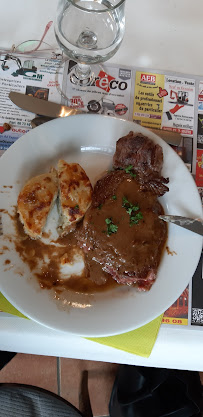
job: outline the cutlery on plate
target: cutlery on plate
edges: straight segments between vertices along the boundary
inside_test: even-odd
[[[194,219],[180,216],[172,215],[160,215],[159,218],[167,222],[170,222],[175,224],[184,228],[200,235],[203,236],[203,221],[199,219]]]
[[[19,107],[27,111],[29,111],[41,116],[45,116],[40,121],[40,117],[34,118],[31,122],[32,127],[36,127],[41,124],[46,122],[54,118],[62,117],[66,117],[72,115],[82,114],[86,113],[82,110],[77,108],[73,108],[41,99],[16,92],[12,91],[9,93],[9,97],[12,102]],[[181,141],[181,135],[177,133],[173,132],[169,132],[155,129],[149,129],[160,137],[166,142],[171,145],[179,146]]]

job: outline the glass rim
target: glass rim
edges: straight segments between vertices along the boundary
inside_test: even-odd
[[[110,8],[106,8],[102,10],[99,10],[87,9],[84,7],[77,5],[75,1],[73,0],[68,0],[73,6],[79,9],[87,12],[96,13],[103,13],[110,10],[114,10],[121,6],[126,0],[120,0],[117,5],[113,6]]]

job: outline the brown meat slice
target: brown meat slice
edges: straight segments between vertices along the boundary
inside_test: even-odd
[[[142,191],[150,190],[158,196],[164,195],[169,189],[166,185],[170,180],[161,176],[161,171],[163,164],[163,152],[161,146],[155,143],[150,139],[140,134],[136,134],[131,131],[129,134],[119,139],[116,144],[116,151],[113,158],[113,165],[115,169],[125,169],[130,166],[132,170],[131,173],[135,173],[139,178],[139,180],[142,185]]]
[[[150,191],[160,197],[161,196],[163,196],[167,191],[168,193],[169,189],[165,184],[167,184],[169,183],[169,179],[163,177],[158,176],[154,177],[139,177],[140,184],[143,191]]]
[[[163,153],[162,149],[160,145],[156,144],[150,139],[146,137],[141,134],[136,134],[132,131],[127,135],[120,138],[117,142],[116,147],[116,151],[113,158],[113,166],[116,168],[124,168],[132,164],[136,172],[143,176],[147,176],[153,174],[160,175],[163,164]]]
[[[88,251],[89,257],[92,253],[92,259],[101,265],[103,270],[111,275],[118,283],[130,285],[137,283],[139,289],[148,291],[155,279],[162,252],[167,236],[167,227],[166,223],[159,219],[158,215],[164,212],[157,199],[157,195],[149,190],[143,191],[142,186],[138,178],[132,178],[130,174],[126,174],[122,169],[117,171],[113,171],[98,181],[94,189],[92,204],[86,213],[83,224],[83,228],[80,230],[78,239],[85,252]],[[131,224],[131,217],[140,212],[142,216],[137,224]],[[114,232],[109,234],[107,220],[109,219],[116,228]],[[130,205],[138,209],[130,214]],[[124,206],[124,199],[130,203]]]

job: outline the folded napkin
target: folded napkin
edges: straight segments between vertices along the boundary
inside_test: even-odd
[[[0,293],[0,311],[1,311],[17,316],[22,318],[26,318],[27,320],[27,317],[25,316],[19,311],[5,298],[1,292]]]
[[[118,335],[114,336],[94,338],[86,338],[89,340],[105,345],[134,354],[144,357],[149,357],[150,355],[157,337],[162,320],[162,315],[155,319],[144,326],[132,331]],[[26,319],[27,317],[21,313],[0,293],[0,310],[7,313]]]

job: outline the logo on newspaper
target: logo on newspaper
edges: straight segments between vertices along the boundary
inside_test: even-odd
[[[126,114],[126,113],[128,109],[126,106],[127,105],[121,104],[117,104],[115,107],[115,111],[117,115],[122,115]]]
[[[71,103],[70,107],[75,107],[84,108],[84,103],[81,97],[79,96],[73,96],[71,99]]]
[[[96,78],[95,83],[96,86],[108,92],[111,90],[115,90],[118,89],[121,91],[127,90],[128,84],[126,81],[122,80],[118,80],[114,77],[101,70]]]
[[[99,73],[95,83],[96,86],[108,92],[110,91],[110,83],[116,78],[109,75],[105,72],[101,70]]]
[[[163,88],[159,87],[159,93],[157,93],[157,96],[160,98],[162,98],[168,95],[168,93],[166,89],[161,89]]]
[[[44,76],[43,74],[38,74],[37,72],[37,68],[33,59],[26,59],[24,62],[19,58],[13,55],[7,54],[6,54],[2,60],[1,69],[4,71],[9,71],[11,72],[11,76],[15,77],[22,76],[25,78],[33,80],[42,81],[42,80]]]
[[[202,102],[203,102],[203,90],[201,90],[200,94],[199,92],[198,100]]]
[[[122,80],[130,80],[131,78],[131,70],[120,68],[119,69],[119,78]]]
[[[156,77],[157,76],[153,75],[142,73],[141,76],[140,82],[143,84],[147,84],[154,85],[156,84]]]

